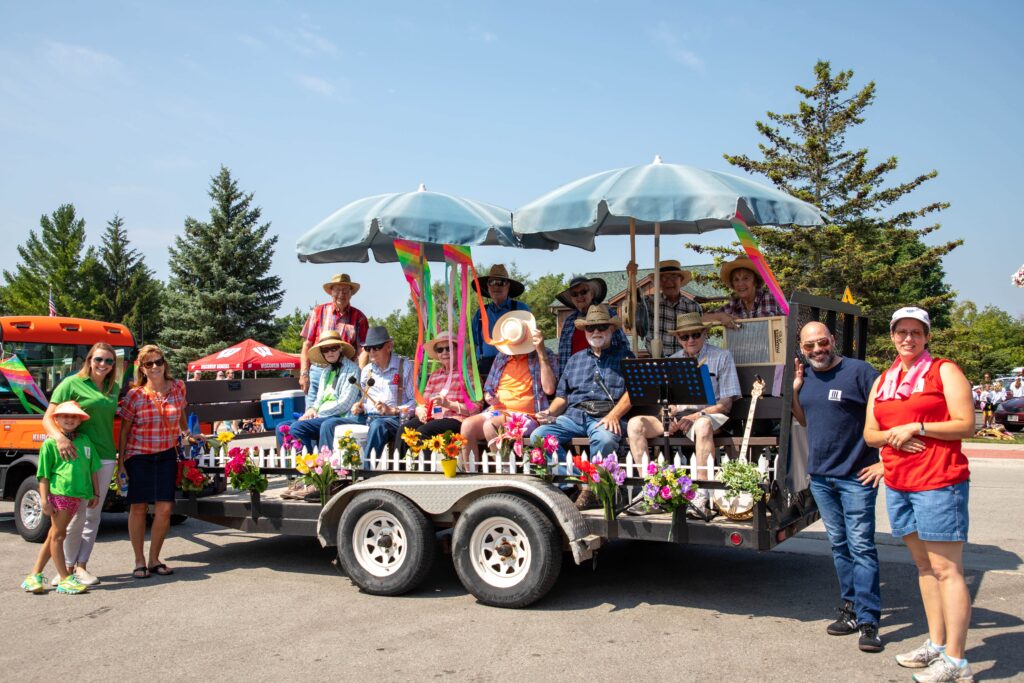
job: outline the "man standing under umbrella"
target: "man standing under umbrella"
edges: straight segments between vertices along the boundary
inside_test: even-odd
[[[308,391],[310,382],[310,369],[309,350],[325,331],[336,330],[341,335],[341,339],[354,347],[358,357],[368,331],[368,320],[362,312],[350,305],[351,299],[359,289],[360,285],[352,281],[348,274],[339,274],[332,277],[330,281],[323,285],[323,289],[332,298],[331,302],[318,305],[311,312],[300,334],[303,339],[303,343],[300,355],[300,371],[299,384],[303,392]],[[360,366],[366,361],[361,359]]]
[[[659,310],[661,346],[661,357],[667,357],[680,351],[682,347],[675,335],[670,332],[680,314],[694,312],[703,314],[701,306],[696,302],[683,295],[682,290],[692,279],[692,273],[682,268],[678,260],[664,260],[659,262],[657,273],[660,280],[661,298]],[[636,322],[639,331],[644,337],[645,348],[650,352],[652,348],[654,336],[654,295],[644,295],[638,302]],[[630,268],[635,270],[635,265],[630,264]]]
[[[486,277],[479,278],[479,293],[492,300],[485,305],[489,323],[488,336],[492,333],[496,321],[504,314],[510,311],[530,311],[529,306],[517,300],[525,291],[524,285],[520,282],[511,279],[504,264],[495,264],[490,269]],[[484,343],[483,328],[481,312],[477,310],[472,320],[471,327],[474,341],[476,345],[476,356],[480,377],[486,377],[498,352],[494,346]],[[476,282],[472,285],[477,288]]]

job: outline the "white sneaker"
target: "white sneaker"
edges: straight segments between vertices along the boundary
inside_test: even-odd
[[[895,657],[896,662],[901,666],[908,668],[924,668],[928,666],[937,659],[941,658],[941,653],[932,645],[930,640],[926,640],[924,644],[917,648],[909,652],[902,654],[897,654]]]
[[[960,683],[974,682],[973,673],[968,662],[965,661],[964,665],[959,667],[953,663],[945,656],[941,656],[930,664],[923,673],[913,675],[913,679],[919,683],[942,683],[947,682]]]
[[[88,586],[93,586],[101,583],[100,579],[86,570],[85,568],[79,567],[76,568],[74,573],[79,583]]]
[[[57,587],[61,581],[61,578],[59,574],[56,574],[51,581],[51,586]],[[69,568],[68,573],[73,575],[74,571],[74,568]]]

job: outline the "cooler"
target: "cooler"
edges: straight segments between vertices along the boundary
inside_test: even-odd
[[[300,389],[261,393],[262,412],[265,429],[274,430],[282,421],[294,419],[294,413],[302,414],[305,410],[305,394]]]

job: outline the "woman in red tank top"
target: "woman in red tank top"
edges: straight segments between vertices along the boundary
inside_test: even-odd
[[[893,313],[889,332],[899,359],[875,383],[868,401],[864,438],[869,445],[881,448],[887,505],[893,535],[903,538],[918,569],[920,589],[928,623],[929,639],[918,649],[895,657],[900,665],[912,668],[931,667],[921,680],[971,680],[970,665],[963,659],[971,608],[970,597],[963,575],[962,550],[967,539],[969,479],[968,462],[961,449],[961,439],[973,435],[974,413],[970,384],[954,362],[932,358],[927,347],[930,340],[930,318],[925,310],[908,306]]]

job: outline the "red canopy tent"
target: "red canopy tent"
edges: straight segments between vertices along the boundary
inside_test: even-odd
[[[235,345],[188,364],[188,371],[245,370],[276,370],[297,369],[300,365],[299,358],[295,355],[275,349],[252,339],[247,339]]]

